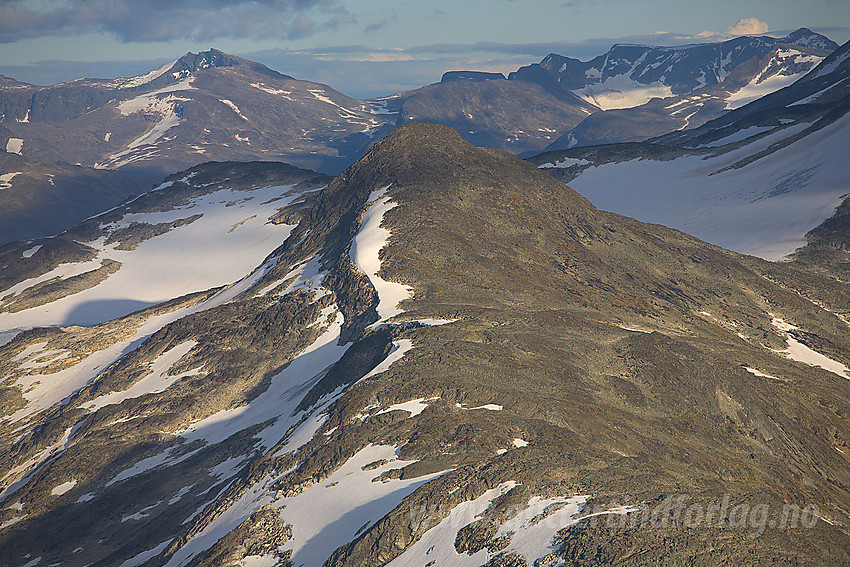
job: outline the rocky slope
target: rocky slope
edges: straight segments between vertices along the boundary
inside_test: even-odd
[[[308,167],[338,171],[358,158],[386,120],[373,112],[367,103],[349,98],[325,85],[295,79],[256,63],[215,50],[187,54],[180,59],[140,77],[112,80],[82,79],[43,88],[9,81],[0,86],[0,108],[7,152],[11,142],[22,155],[138,173],[160,177],[209,160],[277,160]]]
[[[448,125],[458,130],[467,141],[476,145],[498,149],[521,155],[537,153],[546,148],[560,132],[571,129],[599,108],[569,93],[557,96],[538,84],[521,81],[509,81],[502,78],[487,77],[482,80],[458,80],[456,75],[450,75],[438,83],[387,98],[385,108],[396,115],[396,125],[417,121]]]
[[[850,44],[845,44],[795,83],[730,112],[695,129],[672,133],[643,143],[606,145],[545,153],[530,159],[573,187],[598,206],[643,220],[674,227],[726,248],[771,259],[780,259],[806,243],[805,234],[832,215],[846,193],[846,180],[850,173],[843,155],[848,142],[848,52]]]
[[[532,165],[506,153],[473,147],[447,127],[411,123],[399,128],[303,207],[280,212],[301,220],[251,275],[223,291],[201,291],[92,327],[56,327],[24,331],[0,349],[3,376],[3,483],[0,547],[9,564],[124,565],[547,565],[777,563],[842,566],[848,562],[849,358],[846,289],[829,277],[740,256],[663,227],[603,212]],[[806,511],[792,523],[779,521],[785,505]],[[723,506],[725,522],[704,519],[713,505]],[[48,389],[54,404],[33,401]],[[672,517],[677,501],[691,511]]]

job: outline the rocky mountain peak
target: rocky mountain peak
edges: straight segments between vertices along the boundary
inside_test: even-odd
[[[245,67],[253,71],[280,79],[293,79],[291,77],[272,70],[262,64],[251,61],[212,48],[198,53],[189,52],[176,61],[167,74],[168,76],[179,79],[205,69],[233,67]]]
[[[189,52],[176,61],[176,65],[193,72],[212,67],[218,67],[239,66],[244,60],[213,48],[209,50],[196,53]]]
[[[827,37],[812,31],[804,27],[796,30],[783,38],[779,39],[779,43],[785,43],[807,48],[815,49],[830,50],[838,49],[839,45]]]

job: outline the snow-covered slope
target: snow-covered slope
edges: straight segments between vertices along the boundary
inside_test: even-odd
[[[850,141],[850,105],[846,94],[850,93],[850,60],[844,56],[850,49],[848,42],[795,82],[694,129],[665,135],[643,144],[600,146],[564,152],[549,152],[533,158],[536,163],[565,181],[599,207],[646,221],[673,227],[725,248],[770,259],[781,259],[806,243],[805,234],[830,216],[846,194],[850,168],[844,155]]]
[[[770,259],[781,259],[805,243],[805,234],[832,214],[847,192],[850,168],[844,156],[850,144],[850,114],[839,120],[761,159],[736,168],[730,166],[804,130],[811,124],[778,125],[765,131],[742,130],[713,143],[719,145],[743,142],[741,147],[716,156],[691,155],[668,161],[641,159],[590,167],[570,182],[570,186],[589,199],[598,207],[646,221],[673,227],[725,248]]]
[[[219,165],[211,164],[174,176],[140,197],[89,220],[54,239],[43,239],[5,251],[7,277],[0,295],[0,334],[40,326],[94,325],[184,295],[234,283],[253,270],[289,233],[293,224],[273,224],[268,221],[278,210],[320,188],[320,176],[283,165]],[[85,248],[85,261],[76,257],[47,259],[55,240],[72,241]],[[291,178],[287,184],[263,182],[268,169],[277,169],[282,179]],[[9,278],[16,270],[23,274],[18,278]],[[35,272],[29,266],[39,266]]]

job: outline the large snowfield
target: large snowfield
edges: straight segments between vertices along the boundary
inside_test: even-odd
[[[808,125],[777,127],[773,133],[733,151],[714,157],[688,156],[669,161],[635,160],[589,168],[568,184],[600,209],[675,228],[727,249],[772,260],[782,259],[805,243],[804,235],[834,213],[843,196],[850,192],[850,168],[846,156],[850,141],[850,114],[835,122],[769,155],[738,169],[719,171],[803,129]]]
[[[165,223],[202,214],[199,219],[142,242],[133,250],[118,250],[117,243],[105,245],[103,239],[87,244],[99,250],[99,256],[91,262],[63,264],[46,274],[20,283],[1,293],[5,296],[58,276],[66,278],[98,268],[103,260],[121,261],[121,268],[96,286],[41,306],[14,313],[0,313],[0,333],[40,326],[93,325],[190,293],[230,284],[242,278],[260,264],[267,255],[284,241],[294,226],[268,223],[268,217],[300,195],[295,194],[270,202],[292,190],[288,185],[247,191],[225,189],[195,198],[187,205],[164,212],[125,215],[114,228],[126,227],[133,223]]]

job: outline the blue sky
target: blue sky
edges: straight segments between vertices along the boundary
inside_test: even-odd
[[[324,82],[353,97],[381,96],[438,81],[445,70],[469,69],[508,72],[537,61],[552,52],[585,60],[606,51],[615,42],[667,45],[720,40],[742,34],[766,33],[778,36],[805,26],[842,44],[850,38],[850,0],[833,0],[419,0],[0,0],[0,74],[36,84],[50,84],[84,76],[108,78],[141,74],[184,53],[213,47],[263,63],[298,78]]]

